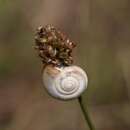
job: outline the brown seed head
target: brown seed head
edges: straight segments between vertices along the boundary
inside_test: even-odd
[[[52,64],[57,66],[58,65],[71,65],[73,63],[73,59],[71,55],[73,54],[71,54],[73,50],[73,49],[76,45],[75,43],[71,41],[61,32],[53,26],[52,25],[48,25],[44,27],[40,26],[36,31],[35,40],[35,48],[38,52],[38,53],[44,64]]]

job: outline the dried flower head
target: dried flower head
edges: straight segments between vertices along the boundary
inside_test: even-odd
[[[71,65],[73,63],[72,52],[73,48],[77,45],[75,43],[71,41],[61,32],[57,29],[55,28],[51,25],[48,25],[44,27],[40,26],[36,31],[35,40],[35,49],[38,50],[38,54],[41,58],[43,63],[46,64],[52,64],[57,66],[62,65]]]

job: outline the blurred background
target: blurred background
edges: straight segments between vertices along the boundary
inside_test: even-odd
[[[74,53],[75,61],[76,64],[81,66],[87,73],[89,77],[89,83],[88,90],[83,95],[83,101],[85,106],[96,129],[97,130],[130,130],[130,79],[129,81],[130,73],[130,43],[130,1],[128,0],[0,0],[0,130],[77,130],[89,130],[88,125],[86,124],[77,100],[66,102],[56,100],[50,97],[43,88],[41,77],[41,70],[42,66],[41,62],[33,48],[34,42],[34,34],[37,27],[41,25],[52,24],[59,28],[68,35],[71,39],[77,43],[77,47]]]

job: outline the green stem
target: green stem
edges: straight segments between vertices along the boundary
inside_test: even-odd
[[[88,125],[90,129],[91,130],[95,130],[94,125],[93,125],[91,120],[88,114],[88,112],[86,108],[84,106],[81,95],[78,99],[82,112],[84,116],[85,120]]]

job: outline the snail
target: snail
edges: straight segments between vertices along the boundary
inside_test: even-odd
[[[56,98],[64,100],[73,99],[79,97],[84,91],[87,88],[88,80],[86,73],[79,67],[77,66],[68,66],[56,67],[49,65],[47,66],[46,66],[43,72],[43,76],[42,77],[43,83],[45,87],[51,96],[55,97]]]
[[[50,95],[58,99],[64,100],[68,100],[77,98],[86,90],[88,83],[88,79],[87,75],[83,69],[75,65],[73,65],[72,51],[76,44],[71,41],[62,33],[51,25],[48,25],[44,27],[39,27],[37,30],[35,40],[36,44],[35,49],[38,50],[38,53],[45,67],[44,68],[42,72],[42,79],[44,86]]]

